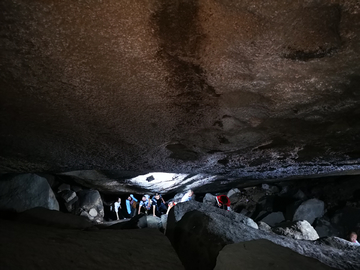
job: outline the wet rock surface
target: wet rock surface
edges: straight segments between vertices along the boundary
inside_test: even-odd
[[[220,174],[225,176],[262,179],[357,170],[360,156],[359,128],[360,42],[360,8],[356,0],[263,2],[259,0],[243,1],[163,1],[159,0],[113,1],[19,1],[5,0],[0,3],[2,29],[1,34],[0,97],[0,172],[63,171],[97,169],[125,173],[133,173],[153,171]]]

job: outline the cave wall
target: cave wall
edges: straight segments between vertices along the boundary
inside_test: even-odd
[[[260,173],[293,175],[356,169],[360,155],[359,140],[360,32],[360,6],[358,1],[285,1],[175,0],[88,1],[80,0],[3,0],[0,4],[0,55],[0,172],[63,171],[90,169],[129,171],[205,172],[239,177],[248,173]]]

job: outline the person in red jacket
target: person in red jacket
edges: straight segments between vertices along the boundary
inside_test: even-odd
[[[230,209],[231,211],[230,206],[231,202],[230,202],[229,198],[225,195],[218,195],[220,196],[216,196],[216,199],[218,207],[229,211]]]

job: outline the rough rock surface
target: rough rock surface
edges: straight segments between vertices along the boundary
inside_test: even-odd
[[[236,180],[268,178],[336,172],[358,169],[360,153],[359,132],[360,38],[360,7],[357,0],[318,1],[206,0],[177,1],[149,0],[115,1],[50,0],[46,1],[2,0],[1,5],[0,80],[0,172],[61,171],[88,169],[99,169],[124,173],[152,171],[221,174]]]
[[[219,252],[226,244],[243,242],[261,239],[265,239],[281,246],[286,247],[302,255],[314,258],[329,266],[339,269],[349,269],[358,270],[358,264],[359,250],[348,250],[344,251],[324,244],[315,244],[310,241],[300,240],[296,240],[286,237],[269,233],[250,227],[243,222],[244,217],[240,214],[223,210],[200,203],[192,201],[187,203],[177,205],[170,209],[166,234],[174,247],[186,269],[213,269]]]
[[[360,252],[360,246],[357,245],[351,242],[341,238],[335,237],[327,237],[323,238],[318,239],[320,240],[315,241],[315,243],[320,245],[325,244],[332,247],[345,251],[354,251]]]
[[[20,212],[33,208],[38,207],[43,207],[52,210],[59,210],[59,205],[51,188],[48,183],[46,179],[35,174],[21,174],[16,176],[8,175],[1,177],[0,182],[0,209],[5,210],[12,210]]]
[[[279,270],[302,270],[306,269],[311,270],[327,270],[334,269],[325,265],[314,259],[299,255],[299,254],[287,248],[282,247],[266,240],[257,240],[248,242],[226,245],[220,252],[214,270],[228,270],[249,269],[253,270],[258,269],[265,269],[270,270],[274,269]]]
[[[320,237],[319,236],[316,231],[310,224],[308,221],[304,220],[303,221],[289,222],[284,223],[280,224],[273,228],[271,230],[277,234],[282,235],[293,238],[293,239],[304,240],[316,240]]]

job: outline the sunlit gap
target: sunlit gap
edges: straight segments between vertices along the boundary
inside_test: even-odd
[[[192,189],[204,185],[204,180],[208,181],[216,177],[204,174],[198,174],[194,175],[186,174],[166,173],[160,172],[153,172],[144,175],[140,175],[136,177],[128,180],[133,185],[140,186],[148,190],[155,192],[166,193],[173,192],[181,187],[181,191]]]

